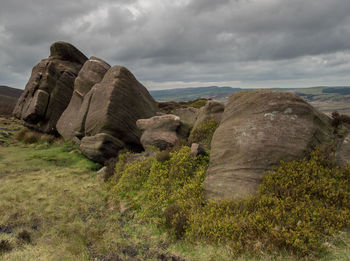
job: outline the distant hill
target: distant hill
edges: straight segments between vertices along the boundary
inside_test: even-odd
[[[12,104],[17,102],[17,100],[23,92],[23,90],[18,89],[6,86],[1,86],[0,84],[0,104]]]
[[[318,87],[303,88],[299,89],[295,88],[296,89],[289,89],[289,91],[293,92],[299,95],[303,98],[321,111],[330,114],[334,111],[338,111],[339,113],[346,114],[350,115],[350,86],[336,86],[332,87],[328,86],[316,86]]]
[[[298,94],[317,108],[322,111],[329,114],[336,110],[340,113],[350,114],[350,86],[336,86],[332,87],[328,86],[316,86],[318,87],[298,88],[288,88],[280,89]],[[208,98],[217,100],[226,103],[230,95],[235,92],[244,90],[240,88],[211,86],[207,87],[183,88],[164,90],[160,90],[150,91],[151,95],[158,101],[188,101],[200,98]]]
[[[242,90],[241,88],[224,87],[212,86],[207,87],[201,87],[181,88],[177,89],[159,90],[150,91],[150,93],[156,101],[185,101],[194,100],[200,98],[208,98],[217,100],[222,101],[227,100],[230,95],[235,92]]]
[[[0,115],[3,116],[10,116],[15,106],[18,99],[23,92],[23,90],[18,89],[6,86],[0,86]]]

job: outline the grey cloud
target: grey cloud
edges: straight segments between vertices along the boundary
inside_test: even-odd
[[[300,0],[219,0],[215,1],[203,0],[165,0],[161,1],[147,0],[116,1],[110,0],[79,0],[73,1],[63,0],[12,0],[0,2],[0,84],[13,83],[18,87],[24,87],[24,79],[29,76],[31,68],[41,59],[48,56],[50,43],[59,40],[68,41],[75,45],[88,56],[93,55],[99,56],[111,64],[122,64],[130,68],[141,81],[154,82],[183,81],[223,82],[230,81],[253,82],[266,81],[274,79],[289,82],[294,79],[311,80],[329,75],[328,79],[345,77],[350,59],[350,2],[346,0],[320,0],[316,1]]]

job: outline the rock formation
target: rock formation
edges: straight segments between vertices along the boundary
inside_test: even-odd
[[[193,126],[197,118],[197,116],[199,109],[191,107],[186,107],[188,108],[179,108],[174,110],[173,113],[175,115],[179,116],[182,122],[183,122],[191,126]]]
[[[160,116],[155,116],[149,119],[139,119],[136,123],[138,128],[143,131],[141,138],[141,142],[144,148],[145,148],[151,145],[159,148],[163,150],[169,147],[173,146],[178,139],[178,133],[177,133],[180,128],[181,124],[182,124],[179,117],[171,114],[168,114]]]
[[[299,159],[305,156],[318,145],[329,146],[334,140],[333,129],[330,118],[319,112],[297,95],[285,92],[273,90],[254,90],[235,93],[231,96],[223,114],[221,122],[213,137],[211,145],[210,163],[204,185],[207,197],[215,200],[236,197],[245,197],[256,192],[263,172],[279,164],[281,160],[286,161]]]
[[[82,66],[88,58],[71,44],[63,42],[57,42],[51,45],[49,58],[43,60],[33,68],[32,73],[23,93],[17,103],[13,113],[16,118],[23,120],[26,125],[43,132],[54,134],[56,133],[56,124],[65,109],[69,103],[74,89],[74,82]]]
[[[196,118],[196,119],[193,125],[193,129],[195,129],[203,123],[209,120],[213,120],[217,123],[220,123],[222,115],[224,111],[225,107],[225,105],[217,101],[212,100],[208,100],[205,106],[201,107],[197,113]]]
[[[61,136],[62,136],[66,139],[73,138],[75,135],[75,131],[80,131],[82,123],[86,110],[87,109],[82,109],[83,116],[79,117],[78,116],[85,96],[91,89],[95,84],[101,82],[101,81],[106,73],[110,68],[110,65],[100,59],[95,57],[91,57],[88,61],[85,62],[76,79],[74,85],[74,91],[72,97],[68,106],[61,116],[57,124],[57,130]]]
[[[134,150],[141,150],[142,148],[140,141],[141,132],[136,126],[136,120],[144,118],[149,118],[155,115],[157,111],[157,106],[154,100],[143,85],[139,83],[132,73],[124,67],[118,66],[113,66],[107,72],[100,83],[95,84],[91,90],[86,94],[84,98],[76,120],[79,124],[75,130],[75,135],[82,139],[80,146],[83,153],[87,155],[90,159],[101,162],[107,157],[117,156],[119,148],[123,147]],[[112,151],[109,146],[114,148]],[[92,153],[92,149],[96,150]]]

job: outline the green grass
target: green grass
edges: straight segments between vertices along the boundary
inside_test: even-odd
[[[108,200],[108,193],[102,176],[96,174],[97,165],[86,159],[74,145],[57,140],[53,143],[26,144],[13,140],[14,132],[4,138],[6,143],[0,146],[0,242],[5,241],[12,247],[11,251],[0,251],[0,260],[119,260],[137,259],[142,260],[158,260],[162,258],[174,259],[178,257],[189,260],[298,260],[283,253],[276,253],[273,257],[265,252],[257,253],[258,257],[254,257],[249,253],[244,253],[239,257],[234,258],[228,246],[224,245],[207,244],[203,242],[192,243],[182,240],[177,240],[166,232],[167,230],[152,223],[136,219],[135,210],[122,200],[117,204]],[[329,242],[330,254],[321,258],[321,260],[349,260],[350,252],[350,232],[344,232],[333,242]],[[19,130],[18,122],[0,119],[0,127],[9,125],[13,129]],[[30,234],[30,242],[23,241],[18,235],[25,230]],[[136,182],[140,177],[135,177]]]

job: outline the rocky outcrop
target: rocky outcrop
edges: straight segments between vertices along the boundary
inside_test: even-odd
[[[100,82],[103,78],[106,73],[110,68],[110,65],[104,61],[100,59],[95,57],[91,57],[88,61],[85,62],[76,79],[74,85],[74,91],[71,99],[69,104],[65,110],[62,114],[57,124],[57,130],[61,136],[67,139],[73,138],[75,135],[75,131],[81,131],[84,117],[87,108],[81,109],[84,98],[94,85]],[[78,118],[79,113],[83,115]]]
[[[181,122],[179,117],[175,115],[168,114],[160,116],[155,116],[151,118],[147,119],[139,119],[136,123],[138,128],[143,132],[141,138],[141,142],[143,147],[145,148],[149,146],[155,146],[163,150],[169,147],[173,146],[178,139],[179,138],[177,132],[181,126]]]
[[[179,116],[182,122],[183,122],[191,126],[193,126],[197,118],[197,116],[199,109],[191,107],[186,107],[188,108],[179,108],[174,110],[173,113],[175,115]]]
[[[261,176],[264,171],[270,169],[279,164],[281,160],[287,161],[299,159],[305,156],[318,145],[325,146],[331,145],[334,141],[333,129],[330,118],[319,112],[297,95],[285,92],[272,90],[254,90],[236,93],[231,96],[223,114],[221,122],[213,137],[211,145],[210,163],[204,185],[207,197],[213,200],[243,197],[255,193],[261,181]]]
[[[225,107],[225,105],[217,101],[211,100],[209,100],[204,106],[200,108],[196,116],[196,119],[193,125],[193,129],[195,129],[203,123],[209,120],[213,120],[217,123],[220,123]]]
[[[16,118],[23,120],[26,125],[43,132],[54,134],[56,133],[56,124],[65,109],[69,103],[74,89],[74,82],[82,66],[87,59],[79,50],[69,43],[61,42],[57,42],[50,46],[50,54],[49,58],[43,60],[33,68],[32,73],[23,93],[17,103],[13,113]]]
[[[119,66],[113,66],[107,72],[100,83],[95,84],[91,90],[85,95],[80,109],[76,119],[78,124],[74,132],[77,137],[82,138],[80,147],[85,154],[94,161],[101,161],[108,157],[116,156],[121,146],[132,150],[141,150],[142,148],[140,141],[141,131],[135,126],[138,119],[153,117],[157,111],[157,107],[156,103],[146,89],[134,76],[127,68]],[[109,149],[109,144],[113,144],[113,151]],[[108,151],[102,158],[101,155]]]

